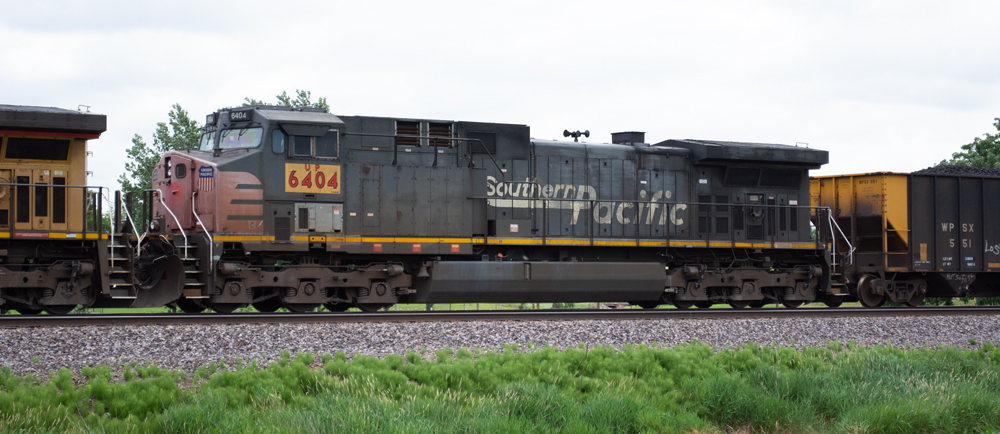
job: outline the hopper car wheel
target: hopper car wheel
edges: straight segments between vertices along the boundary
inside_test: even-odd
[[[857,292],[858,298],[862,305],[866,307],[878,307],[883,305],[885,301],[884,295],[875,294],[873,282],[878,279],[872,275],[864,275],[859,281],[857,287]]]
[[[386,307],[391,306],[391,304],[377,303],[356,303],[355,307],[358,307],[361,311],[365,312],[372,313],[376,312]]]
[[[757,300],[749,302],[749,306],[752,308],[762,308],[767,305],[767,301],[765,300]]]
[[[210,305],[211,309],[217,313],[227,314],[233,312],[238,308],[245,307],[247,304],[235,303],[214,303]]]
[[[783,301],[782,304],[787,308],[797,308],[803,305],[805,301],[795,301],[790,300],[786,301]]]
[[[269,299],[263,300],[252,304],[253,307],[260,312],[271,313],[277,311],[282,305],[280,299],[275,297]]]
[[[35,309],[26,307],[19,307],[13,309],[22,315],[35,315],[39,314],[43,310],[39,309]]]
[[[206,308],[192,300],[184,298],[180,298],[176,303],[178,308],[180,308],[183,312],[188,313],[199,313],[203,312]]]
[[[49,314],[54,315],[64,315],[69,313],[75,309],[78,305],[44,305],[43,310]]]
[[[834,308],[841,306],[843,302],[843,297],[832,297],[824,300],[823,302],[827,307]]]
[[[326,303],[322,305],[332,312],[343,312],[347,310],[353,306],[347,303]]]
[[[711,308],[714,303],[710,301],[698,301],[693,304],[698,308],[703,309]]]
[[[732,308],[741,309],[745,308],[750,305],[750,301],[730,301],[729,304]]]
[[[288,309],[290,312],[299,313],[309,312],[313,311],[321,305],[319,304],[294,304],[290,303],[288,304],[284,304],[284,307]]]
[[[639,306],[643,309],[654,309],[658,306],[660,305],[659,301],[645,301],[647,302],[642,302],[630,303],[630,304]]]
[[[907,301],[908,306],[915,307],[920,306],[925,298],[926,294],[924,293],[919,293],[919,292],[915,294]]]

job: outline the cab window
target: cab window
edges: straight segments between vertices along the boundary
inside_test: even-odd
[[[286,137],[283,131],[279,129],[272,130],[272,151],[277,154],[284,153],[285,149],[285,143]]]
[[[313,158],[334,159],[338,158],[339,150],[339,134],[338,130],[329,130],[325,135],[317,137],[305,136],[289,136],[289,156],[294,157]]]
[[[201,140],[199,149],[203,151],[209,151],[213,150],[214,146],[216,132],[212,132],[203,134]]]
[[[221,149],[254,148],[260,145],[262,137],[262,128],[254,128],[230,129],[221,132],[219,147]]]

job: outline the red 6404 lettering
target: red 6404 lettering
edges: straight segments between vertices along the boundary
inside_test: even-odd
[[[326,178],[324,173],[320,171],[316,173],[315,178],[317,188],[322,188],[324,187],[326,182]]]
[[[337,179],[339,174],[338,172],[334,172],[327,185],[332,188],[338,188],[338,181]]]
[[[299,182],[296,176],[295,177],[296,172],[294,169],[290,174],[288,180],[288,185],[291,187],[297,187]]]
[[[302,185],[306,187],[311,188],[313,185],[311,175],[310,171],[309,173],[308,171],[302,181]]]

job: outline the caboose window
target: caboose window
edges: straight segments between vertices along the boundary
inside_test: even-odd
[[[262,138],[262,128],[244,128],[242,129],[231,129],[222,131],[219,147],[221,149],[252,148],[259,146]]]
[[[67,161],[70,141],[65,139],[23,138],[17,137],[9,137],[7,143],[5,158],[10,159],[60,160]]]

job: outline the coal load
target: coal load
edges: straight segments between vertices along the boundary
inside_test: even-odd
[[[1000,169],[994,168],[977,167],[958,165],[940,165],[913,172],[913,174],[930,175],[964,176],[987,177],[1000,177]]]

